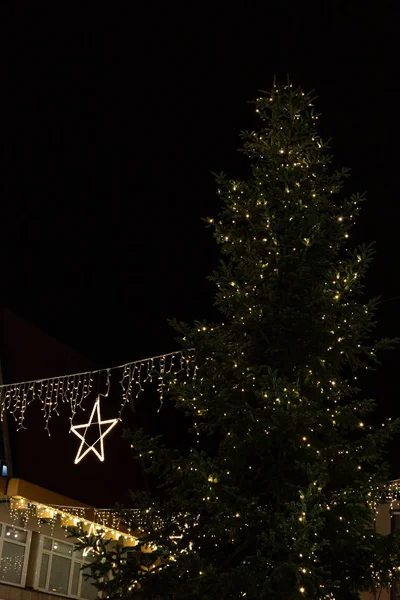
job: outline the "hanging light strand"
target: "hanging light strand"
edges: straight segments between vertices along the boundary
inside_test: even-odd
[[[153,383],[153,379],[157,378],[157,389],[161,408],[164,396],[168,388],[165,378],[168,373],[177,376],[181,373],[188,377],[195,376],[197,370],[194,364],[194,348],[186,351],[176,351],[112,367],[60,376],[0,385],[0,414],[2,419],[5,411],[12,415],[17,424],[17,429],[25,429],[25,418],[27,409],[34,401],[39,402],[45,423],[45,429],[50,434],[50,420],[53,415],[59,416],[59,410],[60,404],[69,404],[70,412],[69,420],[71,428],[77,409],[84,410],[83,401],[91,394],[95,375],[99,378],[106,372],[105,392],[98,394],[106,399],[110,393],[112,373],[118,371],[122,372],[120,382],[122,390],[122,398],[119,413],[119,419],[127,403],[131,402],[134,410],[134,401],[143,393],[146,386]]]

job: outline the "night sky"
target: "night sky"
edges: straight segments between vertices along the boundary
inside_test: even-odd
[[[280,1],[239,2],[239,9],[204,3],[125,3],[133,8],[124,10],[111,3],[103,13],[97,4],[48,3],[48,7],[18,1],[7,27],[7,62],[1,82],[6,106],[2,113],[1,303],[104,367],[173,350],[177,345],[167,319],[174,316],[181,320],[213,318],[213,286],[205,279],[218,262],[218,249],[200,218],[217,213],[218,204],[212,172],[224,171],[235,178],[248,175],[246,160],[237,152],[240,130],[257,125],[249,101],[272,84],[274,74],[284,82],[287,74],[307,91],[315,88],[323,138],[330,138],[336,165],[352,167],[352,178],[347,192],[366,191],[369,196],[353,238],[356,242],[376,240],[377,258],[369,274],[368,291],[384,300],[379,313],[379,334],[400,336],[399,227],[399,133],[400,69],[397,56],[400,9],[397,2],[298,2]],[[369,380],[367,395],[377,395],[384,413],[400,414],[396,376],[400,363],[400,350],[385,358],[384,367]]]

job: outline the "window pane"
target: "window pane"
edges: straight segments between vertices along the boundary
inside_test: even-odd
[[[25,546],[18,545],[8,541],[4,541],[2,556],[0,560],[0,580],[19,584],[21,584],[23,564],[24,562]]]
[[[44,537],[43,544],[43,549],[51,551],[52,547],[52,539],[50,538]]]
[[[80,564],[76,562],[74,564],[73,576],[72,578],[71,591],[71,595],[78,595],[79,580],[80,574]]]
[[[41,567],[40,571],[39,582],[39,587],[45,589],[46,587],[47,574],[49,559],[49,555],[43,553],[42,558]]]
[[[71,562],[69,559],[53,555],[52,558],[51,570],[49,586],[49,591],[57,592],[63,594],[68,595],[68,586]]]
[[[21,529],[13,527],[14,526],[6,526],[5,532],[6,538],[7,538],[18,541],[18,542],[25,543],[27,539],[27,532]]]
[[[84,579],[83,574],[82,576],[82,581],[81,592],[80,597],[89,600],[94,600],[98,598],[98,589],[93,586],[90,582]],[[84,573],[88,571],[86,570],[85,569]]]
[[[54,540],[53,547],[53,551],[59,553],[57,554],[62,554],[68,556],[72,556],[73,546],[70,544],[65,543]]]

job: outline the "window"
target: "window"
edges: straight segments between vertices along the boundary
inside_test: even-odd
[[[31,533],[22,529],[4,523],[0,523],[0,583],[7,583],[19,586],[24,586],[25,582],[29,552]]]
[[[88,564],[88,560],[83,558],[81,551],[74,552],[72,544],[52,538],[41,536],[39,547],[38,563],[36,575],[36,585],[37,589],[55,594],[90,600],[94,600],[98,598],[98,590],[83,578],[81,568],[84,564]]]

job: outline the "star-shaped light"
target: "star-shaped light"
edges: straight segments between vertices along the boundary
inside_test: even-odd
[[[71,426],[71,431],[82,440],[76,456],[74,463],[77,464],[91,451],[97,456],[100,461],[104,461],[104,448],[103,439],[117,423],[119,419],[111,419],[102,421],[100,413],[100,397],[98,397],[95,403],[91,414],[88,423],[74,426]],[[88,427],[92,425],[98,425],[99,431],[99,436],[95,442],[91,445],[86,442],[85,437]],[[93,418],[97,411],[97,421],[93,422]],[[104,425],[109,425],[103,432],[101,426]],[[96,446],[100,442],[100,453],[96,447]],[[78,430],[82,429],[84,430],[83,436]],[[88,446],[82,453],[84,445]]]

